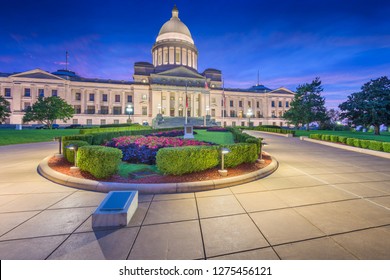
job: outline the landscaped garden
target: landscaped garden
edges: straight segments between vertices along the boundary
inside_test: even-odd
[[[221,178],[218,173],[221,163],[221,148],[227,148],[230,152],[224,157],[224,166],[229,168],[229,175],[233,176],[257,170],[269,164],[271,160],[268,156],[265,163],[256,163],[260,152],[261,140],[244,133],[234,128],[205,130],[201,129],[195,131],[195,139],[183,139],[184,129],[166,129],[154,130],[150,129],[138,130],[132,130],[129,126],[128,130],[120,129],[111,129],[107,132],[101,129],[97,132],[63,137],[63,149],[65,157],[62,159],[52,158],[49,163],[52,168],[66,174],[82,178],[121,182],[139,182],[148,183],[197,181]],[[78,149],[76,160],[80,171],[70,171],[70,167],[74,164],[74,151],[68,148],[77,144]]]

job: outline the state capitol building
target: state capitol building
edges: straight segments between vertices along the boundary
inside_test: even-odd
[[[172,11],[172,16],[161,28],[151,51],[152,57],[152,63],[146,62],[135,62],[133,81],[96,79],[79,77],[75,72],[67,70],[61,70],[51,73],[39,69],[18,73],[0,73],[0,92],[10,103],[11,117],[5,122],[11,124],[21,124],[25,109],[33,104],[41,96],[59,96],[74,107],[76,113],[66,124],[98,125],[128,122],[129,117],[134,123],[145,123],[157,125],[155,120],[157,115],[162,116],[164,121],[184,119],[185,114],[194,122],[206,119],[211,122],[229,126],[242,125],[248,125],[249,117],[252,125],[274,125],[287,126],[286,121],[280,117],[289,109],[290,103],[294,96],[293,92],[283,87],[273,90],[259,84],[248,89],[224,88],[221,71],[213,68],[205,69],[202,73],[198,72],[198,51],[188,27],[179,19],[179,12],[175,5]]]

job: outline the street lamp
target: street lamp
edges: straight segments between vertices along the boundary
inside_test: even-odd
[[[251,108],[248,108],[247,114],[248,118],[248,127],[252,126],[250,124],[250,119],[253,114],[253,113]]]
[[[130,123],[131,123],[131,119],[130,118],[133,112],[133,108],[131,104],[130,104],[128,105],[127,106],[126,111],[128,114],[128,118],[127,122]]]
[[[79,167],[77,165],[77,157],[78,145],[74,144],[71,144],[65,147],[68,149],[74,151],[74,166],[73,166],[69,169],[73,171],[79,170]]]
[[[54,154],[56,155],[54,156],[58,158],[63,157],[62,152],[62,137],[60,136],[56,137],[55,138],[54,136],[53,141],[58,141],[59,143],[59,150],[58,154]]]
[[[161,108],[162,108],[160,103],[159,105],[158,103],[158,110],[160,115],[161,113]]]
[[[231,152],[228,148],[224,147],[222,148],[221,149],[221,170],[218,170],[218,172],[221,176],[226,177],[228,173],[228,171],[224,169],[224,158],[225,154],[229,154],[227,153]]]

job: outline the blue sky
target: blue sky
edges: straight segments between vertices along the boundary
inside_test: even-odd
[[[69,50],[69,68],[84,77],[132,80],[134,61],[151,61],[151,49],[161,27],[171,16],[171,9],[175,3],[179,10],[179,17],[189,28],[199,52],[199,71],[209,68],[222,69],[226,87],[248,88],[256,83],[259,70],[261,83],[270,88],[286,87],[294,91],[299,84],[312,81],[317,75],[321,78],[328,107],[335,107],[371,79],[390,74],[390,1],[331,0],[323,1],[292,0],[278,1],[228,1],[179,0],[149,1],[81,1],[2,1],[0,23],[0,72],[19,72],[39,68],[51,72],[64,67],[65,51]]]

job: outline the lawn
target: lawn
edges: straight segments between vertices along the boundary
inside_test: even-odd
[[[197,132],[197,133],[198,134],[194,135],[195,139],[201,141],[212,142],[218,144],[234,144],[234,142],[233,135],[229,132],[213,132],[211,131],[209,132],[205,130],[193,130]]]
[[[43,129],[45,130],[31,129],[18,130],[10,129],[0,129],[0,146],[7,145],[27,143],[40,142],[45,142],[52,141],[54,137],[60,136],[71,135],[79,134],[79,129],[57,129],[53,130]]]
[[[299,137],[300,136],[308,136],[311,134],[321,134],[332,135],[343,136],[351,138],[355,138],[369,140],[375,140],[385,142],[390,142],[390,133],[388,132],[381,132],[381,135],[374,135],[373,132],[365,132],[343,131],[321,130],[304,131],[306,130],[297,130],[295,136]]]

